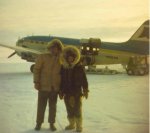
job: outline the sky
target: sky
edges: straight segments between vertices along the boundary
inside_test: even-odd
[[[148,0],[125,0],[127,1],[119,0],[75,0],[77,1],[69,0],[0,0],[0,43],[11,45],[15,45],[18,38],[20,38],[31,35],[50,35],[66,37],[77,38],[87,38],[94,37],[99,38],[103,41],[113,41],[120,42],[128,40],[130,37],[137,29],[141,24],[149,18],[148,9],[149,5]],[[0,52],[5,50],[0,48]]]

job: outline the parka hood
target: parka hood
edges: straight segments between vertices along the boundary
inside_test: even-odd
[[[60,51],[61,53],[62,51],[64,46],[63,46],[62,42],[58,39],[54,39],[48,43],[47,48],[49,50],[53,47],[57,47]]]
[[[60,60],[61,60],[62,65],[66,68],[72,68],[79,62],[80,58],[80,53],[79,49],[73,46],[66,46],[63,50],[61,56]],[[74,55],[74,59],[75,58],[73,62],[72,61],[71,65],[68,64],[67,59],[68,54]]]

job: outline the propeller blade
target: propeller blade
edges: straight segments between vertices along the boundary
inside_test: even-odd
[[[16,52],[13,52],[12,54],[7,57],[10,58],[16,54]]]

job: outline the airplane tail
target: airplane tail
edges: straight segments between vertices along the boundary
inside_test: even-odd
[[[127,50],[128,51],[133,52],[139,54],[145,55],[149,55],[149,24],[150,20],[148,20],[144,22],[139,28],[131,37],[125,44],[125,46]]]
[[[148,20],[144,22],[134,34],[133,34],[129,40],[142,41],[149,41],[149,22],[150,20]]]

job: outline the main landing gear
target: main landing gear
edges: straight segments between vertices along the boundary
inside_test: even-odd
[[[129,60],[129,62],[126,68],[126,71],[128,75],[139,75],[140,76],[145,75],[149,73],[149,70],[148,57],[131,57]]]

